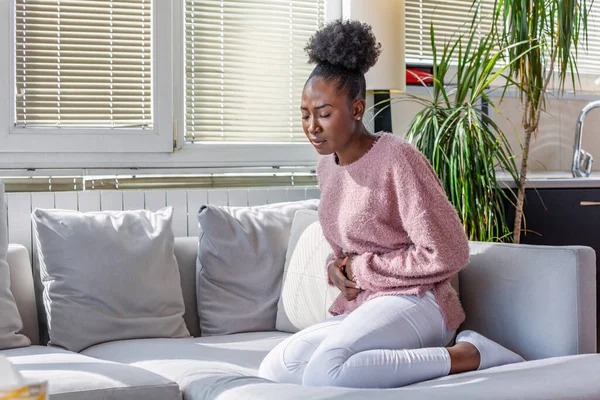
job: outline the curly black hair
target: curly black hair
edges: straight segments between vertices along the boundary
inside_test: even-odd
[[[306,82],[316,77],[323,79],[328,82],[337,82],[337,91],[345,91],[352,100],[358,97],[366,98],[366,83],[364,75],[376,62],[381,52],[381,44],[377,42],[371,27],[367,24],[356,21],[335,20],[327,25],[313,35],[305,48],[309,58],[309,63],[317,64]]]

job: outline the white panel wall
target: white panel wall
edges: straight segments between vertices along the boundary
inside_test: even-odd
[[[187,190],[104,191],[40,193],[10,193],[6,194],[8,214],[9,242],[24,245],[32,256],[32,263],[37,266],[37,247],[35,243],[30,217],[31,212],[37,208],[78,210],[84,212],[106,210],[126,210],[145,209],[154,211],[166,206],[174,207],[173,230],[176,237],[198,236],[197,215],[200,206],[207,204],[222,206],[253,206],[290,201],[319,198],[319,190],[315,188],[279,187],[274,188]]]

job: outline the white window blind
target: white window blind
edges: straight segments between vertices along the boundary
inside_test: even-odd
[[[471,23],[473,15],[472,0],[406,0],[405,4],[406,10],[406,56],[407,62],[416,62],[431,63],[433,56],[430,41],[430,23],[435,27],[436,41],[439,45],[438,52],[442,49],[443,42],[457,37],[456,32],[462,31]],[[595,76],[600,76],[600,7],[592,6],[588,22],[588,46],[586,50],[584,46],[579,47],[577,56],[579,72],[583,74],[591,74]],[[481,8],[479,29],[482,35],[490,31],[494,4],[494,0],[480,0],[479,3]],[[592,3],[588,2],[588,7]]]
[[[324,0],[186,0],[186,20],[185,41],[186,49],[185,72],[186,91],[185,98],[186,140],[190,142],[209,141],[230,141],[253,142],[259,141],[290,142],[305,140],[301,127],[300,106],[302,88],[313,67],[307,63],[307,57],[303,49],[311,35],[322,26],[324,19]]]
[[[439,57],[443,48],[444,42],[455,41],[471,24],[474,14],[473,0],[405,0],[405,26],[406,34],[405,41],[407,62],[416,62],[431,63],[433,59],[430,34],[430,27],[432,23],[435,31],[435,39]],[[479,0],[480,9],[478,27],[482,35],[490,31],[494,4],[494,0]]]
[[[37,127],[151,128],[153,123],[152,110],[152,0],[146,0],[16,0],[15,8],[16,12],[16,126]]]
[[[596,5],[594,2],[588,17],[588,27],[587,31],[588,37],[587,49],[583,44],[579,47],[577,55],[577,65],[580,73],[584,74],[587,73],[597,78],[600,77],[600,7]],[[591,88],[584,88],[584,90],[588,90]],[[588,7],[590,7],[590,3],[588,1]]]

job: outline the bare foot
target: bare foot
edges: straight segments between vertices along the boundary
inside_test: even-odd
[[[480,354],[477,348],[473,344],[466,342],[458,342],[453,346],[447,348],[451,359],[451,365],[450,374],[452,374],[476,370],[480,364]]]

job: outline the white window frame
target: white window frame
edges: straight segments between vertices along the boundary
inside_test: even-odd
[[[10,116],[14,114],[13,71],[14,60],[12,60],[14,37],[14,0],[0,0],[0,27],[5,27],[4,34],[0,35],[0,125],[0,169],[84,168],[194,168],[292,166],[315,166],[319,156],[309,143],[184,143],[184,65],[184,0],[153,0],[154,42],[159,48],[153,48],[155,67],[153,78],[158,84],[154,91],[155,141],[146,144],[147,138],[136,134],[122,135],[117,139],[113,134],[98,133],[92,136],[88,128],[85,135],[65,135],[64,131],[40,134],[27,133],[27,138],[23,140],[24,131],[15,132],[9,128],[12,122]],[[325,18],[328,22],[342,17],[342,0],[326,0]]]
[[[172,66],[170,53],[171,45],[171,0],[152,0],[153,14],[153,57],[152,61],[153,75],[153,117],[154,121],[152,129],[125,129],[93,128],[78,129],[66,128],[39,128],[15,127],[14,77],[16,64],[13,56],[15,52],[15,2],[11,0],[0,0],[0,26],[8,27],[9,33],[0,36],[0,51],[3,61],[0,67],[0,87],[6,87],[0,100],[0,154],[8,152],[22,153],[53,152],[79,153],[84,152],[126,152],[135,146],[136,152],[171,152],[173,147],[172,118]]]

